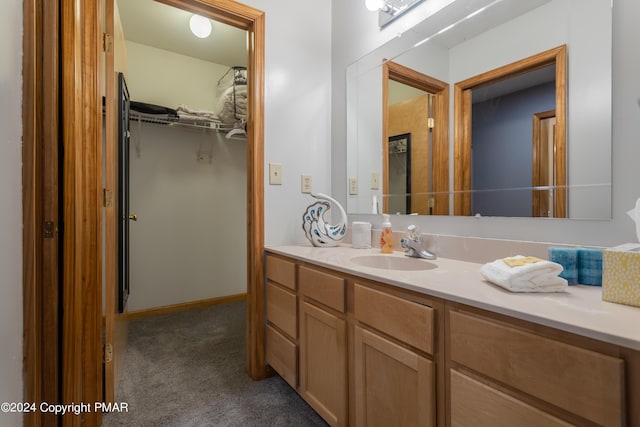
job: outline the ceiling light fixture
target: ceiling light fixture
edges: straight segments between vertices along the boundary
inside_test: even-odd
[[[380,27],[383,27],[407,11],[411,8],[424,1],[425,0],[365,0],[365,5],[367,9],[374,12],[377,11],[379,18],[379,23]]]
[[[211,33],[212,27],[210,20],[206,18],[199,15],[194,15],[190,18],[189,25],[192,32],[196,37],[200,38],[204,38],[208,37]]]
[[[370,11],[377,11],[382,9],[388,6],[384,0],[365,0],[365,4],[366,8]]]

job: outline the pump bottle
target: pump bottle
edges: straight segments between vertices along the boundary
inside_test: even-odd
[[[394,244],[393,243],[393,239],[392,226],[390,222],[389,214],[383,214],[382,232],[381,233],[380,241],[381,253],[392,253]]]

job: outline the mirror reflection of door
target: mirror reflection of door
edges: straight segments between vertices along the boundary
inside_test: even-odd
[[[562,218],[566,217],[566,201],[563,177],[565,176],[564,167],[565,148],[557,143],[555,136],[556,119],[554,110],[534,114],[533,119],[533,208],[532,217],[551,217]]]
[[[548,216],[566,217],[566,191],[566,46],[560,46],[459,82],[455,87],[455,191],[454,202],[456,215],[508,216],[515,217]],[[537,113],[552,110],[555,118],[550,143],[540,140],[540,125],[535,123],[535,117],[548,118]],[[542,155],[543,148],[534,144],[542,144],[552,152]],[[551,186],[544,191],[533,187]],[[541,197],[553,198],[542,202]]]
[[[447,215],[449,211],[448,180],[448,147],[449,85],[436,79],[396,63],[386,62],[383,67],[383,212],[395,214]],[[400,152],[403,148],[406,141],[406,154]]]

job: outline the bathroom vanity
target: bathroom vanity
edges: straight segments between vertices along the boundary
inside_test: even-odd
[[[640,425],[640,380],[640,309],[601,301],[600,287],[572,286],[566,294],[514,294],[483,281],[479,273],[480,264],[443,258],[432,261],[405,258],[401,252],[383,256],[377,249],[358,250],[345,246],[318,249],[308,246],[279,246],[266,249],[266,359],[269,366],[286,380],[330,425],[387,426],[391,425],[418,426],[631,426]]]

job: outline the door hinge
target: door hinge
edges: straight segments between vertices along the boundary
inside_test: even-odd
[[[113,39],[111,35],[107,33],[103,33],[103,51],[106,52],[112,52],[113,50]]]
[[[110,207],[112,206],[112,202],[113,196],[112,190],[104,188],[103,191],[103,207]]]
[[[105,363],[109,363],[113,361],[113,348],[111,343],[106,343],[104,347],[104,361]]]
[[[52,221],[44,221],[43,224],[43,237],[46,238],[53,238],[55,233],[55,223]]]
[[[429,129],[433,129],[435,126],[435,121],[433,117],[429,117],[428,120],[427,124]]]

